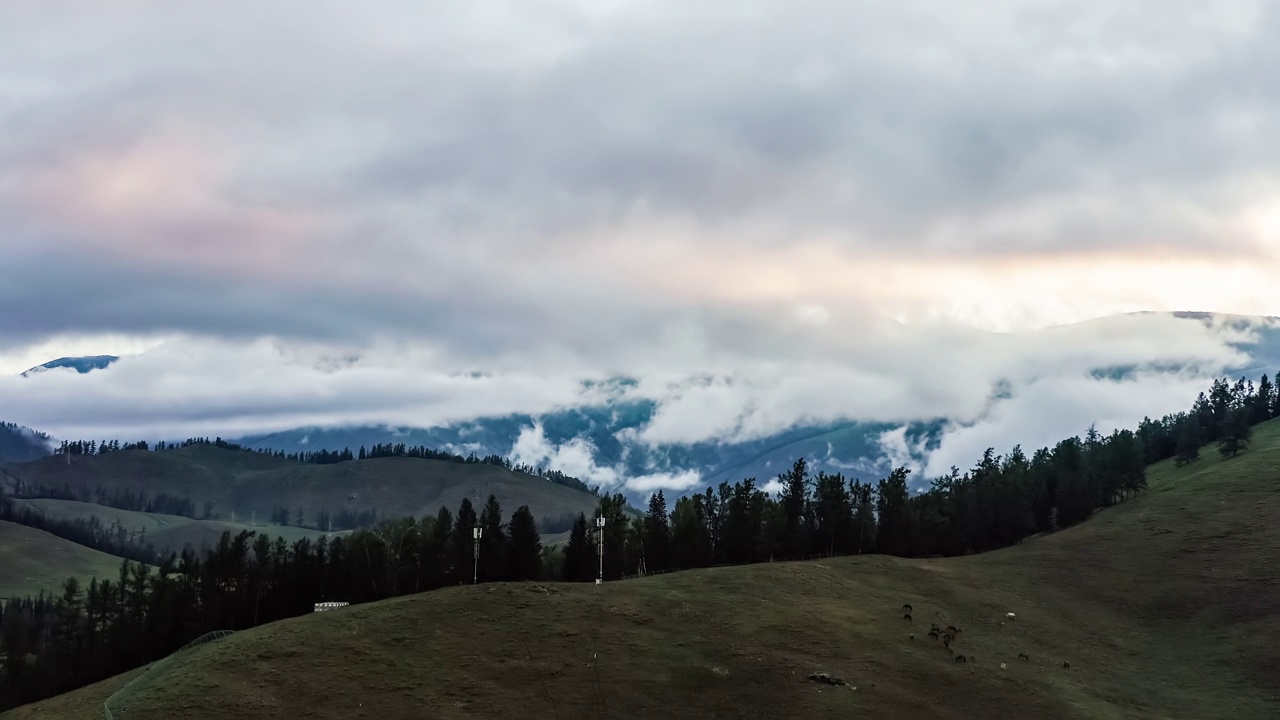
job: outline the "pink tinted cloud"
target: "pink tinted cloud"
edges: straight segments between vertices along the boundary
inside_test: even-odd
[[[18,194],[26,223],[39,229],[47,241],[96,252],[130,264],[163,268],[178,266],[239,275],[284,278],[297,274],[297,259],[322,229],[320,213],[297,206],[272,206],[232,192],[236,169],[228,149],[192,136],[153,135],[124,146],[87,148],[65,155],[49,166],[35,171]]]

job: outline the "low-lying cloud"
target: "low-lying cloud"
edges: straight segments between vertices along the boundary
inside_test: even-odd
[[[174,439],[195,435],[236,436],[298,427],[367,424],[432,427],[516,414],[536,417],[568,408],[644,400],[655,406],[651,420],[620,438],[656,449],[696,443],[734,443],[762,439],[794,427],[848,420],[895,424],[946,419],[940,445],[928,451],[899,428],[880,437],[884,457],[917,470],[920,478],[942,475],[952,464],[967,468],[989,445],[1002,451],[1019,442],[1028,451],[1096,425],[1102,432],[1182,409],[1223,369],[1255,364],[1248,352],[1267,320],[1245,325],[1151,314],[1118,317],[1020,335],[995,334],[946,326],[884,326],[855,347],[824,331],[793,336],[782,357],[801,352],[811,359],[799,362],[756,356],[727,357],[721,349],[691,360],[683,369],[620,384],[598,381],[643,370],[643,362],[621,367],[540,363],[536,358],[495,356],[483,365],[472,365],[435,347],[402,344],[361,348],[267,340],[233,342],[177,337],[87,375],[63,368],[26,377],[0,376],[6,418],[66,438]],[[524,430],[508,453],[517,461],[558,470],[606,488],[686,490],[697,485],[703,468],[665,468],[640,476],[598,461],[597,449],[583,438],[556,445],[537,424]],[[1266,348],[1266,358],[1280,358],[1276,348]]]

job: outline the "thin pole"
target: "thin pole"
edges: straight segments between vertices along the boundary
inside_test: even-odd
[[[598,518],[596,522],[598,531],[599,572],[596,585],[602,584],[603,576],[603,546],[605,519],[603,516]]]
[[[475,527],[473,530],[473,556],[474,560],[473,567],[473,585],[478,583],[478,559],[480,551],[480,539],[482,538],[483,528]]]

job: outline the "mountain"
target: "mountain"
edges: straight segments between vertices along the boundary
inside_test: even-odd
[[[127,717],[487,717],[491,716],[985,718],[1273,719],[1280,707],[1280,604],[1276,590],[1280,540],[1280,419],[1257,427],[1250,450],[1228,460],[1206,447],[1200,460],[1180,469],[1168,460],[1149,467],[1149,490],[1073,527],[998,551],[943,560],[864,556],[694,570],[606,584],[510,583],[456,587],[286,620],[244,631],[157,664],[110,709]],[[4,720],[87,716],[136,674],[132,673],[4,714]],[[963,631],[950,649],[926,637],[927,623],[959,626]],[[848,683],[837,687],[809,679],[822,672]],[[905,623],[900,607],[906,602],[921,623]]]
[[[403,443],[480,456],[509,454],[524,429],[540,426],[546,442],[556,447],[580,440],[590,444],[595,464],[620,469],[626,477],[697,470],[707,486],[754,476],[763,483],[789,468],[797,457],[806,456],[817,469],[870,476],[890,469],[880,449],[879,436],[900,426],[882,423],[842,422],[795,427],[761,439],[744,442],[708,442],[651,446],[630,437],[651,421],[657,405],[648,401],[571,408],[539,416],[519,415],[486,418],[444,427],[422,428],[369,425],[329,428],[308,427],[238,439],[238,443],[254,448],[281,450],[291,453],[330,449],[369,447],[381,443]],[[927,445],[939,435],[942,421],[912,423],[907,440]]]
[[[455,512],[463,498],[470,498],[479,510],[491,493],[499,499],[506,515],[527,503],[537,520],[548,520],[548,531],[562,523],[562,517],[595,510],[599,500],[594,494],[494,465],[403,457],[376,458],[327,465],[303,464],[262,453],[229,449],[208,444],[161,450],[120,450],[98,455],[53,456],[26,463],[5,465],[0,480],[11,494],[21,485],[27,494],[56,494],[64,499],[87,501],[129,496],[154,500],[160,493],[170,497],[172,506],[190,500],[188,513],[204,517],[206,508],[216,520],[266,522],[278,509],[285,509],[294,525],[299,511],[306,526],[317,527],[322,512],[335,519],[341,516],[372,518],[434,515],[443,504]]]
[[[116,356],[108,355],[62,357],[31,368],[20,375],[26,377],[53,369],[70,368],[81,374],[85,374],[95,370],[103,369],[120,359]]]
[[[12,462],[25,462],[49,455],[51,451],[51,438],[43,433],[10,422],[0,422],[0,464]]]

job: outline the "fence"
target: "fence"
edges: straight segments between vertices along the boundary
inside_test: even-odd
[[[103,713],[106,720],[116,720],[110,706],[138,682],[149,677],[154,677],[155,673],[172,663],[176,657],[188,650],[201,645],[227,637],[235,632],[230,630],[218,630],[206,634],[192,641],[178,650],[151,665],[144,672],[111,695],[103,704]]]

